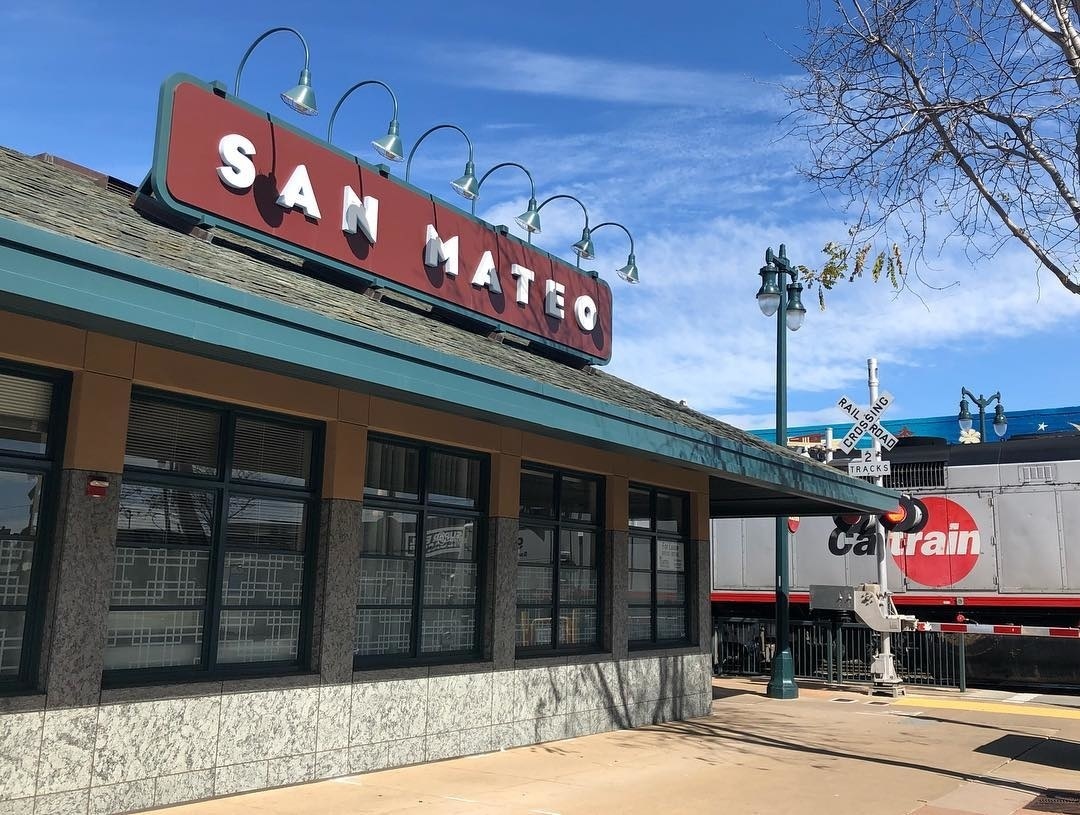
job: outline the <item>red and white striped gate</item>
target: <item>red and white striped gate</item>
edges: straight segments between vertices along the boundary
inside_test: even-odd
[[[1080,628],[1072,628],[1014,625],[984,625],[978,624],[917,622],[917,630],[921,631],[945,633],[1001,635],[1010,636],[1047,637],[1054,637],[1080,639]]]

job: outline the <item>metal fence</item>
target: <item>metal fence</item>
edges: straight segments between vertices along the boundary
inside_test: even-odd
[[[791,646],[796,678],[821,679],[832,684],[871,682],[870,666],[879,646],[879,634],[860,624],[818,620],[791,622]],[[966,689],[964,635],[929,632],[904,632],[892,634],[892,648],[897,671],[906,684]],[[716,671],[723,674],[760,675],[769,673],[775,642],[775,623],[771,620],[748,618],[716,618],[714,622],[714,660]]]

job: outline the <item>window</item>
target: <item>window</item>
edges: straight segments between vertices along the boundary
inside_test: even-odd
[[[599,584],[599,558],[601,534],[600,509],[603,505],[600,479],[573,473],[552,471],[526,464],[522,471],[520,517],[518,546],[516,643],[520,653],[568,650],[591,650],[600,646],[601,592]]]
[[[685,494],[669,492],[642,486],[631,486],[629,498],[629,602],[628,639],[632,647],[647,647],[659,644],[686,642],[689,638],[686,570],[689,502]]]
[[[487,461],[483,456],[390,439],[369,437],[367,452],[360,570],[354,655],[357,667],[414,661],[441,661],[460,657],[472,658],[480,655],[481,567],[484,539]]]
[[[64,380],[46,373],[5,366],[0,368],[0,688],[24,686],[32,682],[40,638],[45,577],[58,477],[58,465],[62,444],[63,410],[59,407],[67,401]]]
[[[157,672],[207,674],[295,667],[303,662],[313,549],[317,471],[313,457],[322,440],[315,425],[217,406],[147,394],[135,394],[131,405],[119,515],[104,668],[114,676]]]

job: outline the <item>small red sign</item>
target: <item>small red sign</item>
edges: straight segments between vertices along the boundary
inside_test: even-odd
[[[791,534],[795,534],[799,527],[801,520],[800,516],[789,516],[787,519],[787,526]]]
[[[431,301],[443,301],[495,328],[540,339],[594,363],[610,360],[612,301],[607,283],[411,187],[385,176],[321,141],[293,129],[188,77],[174,77],[164,85],[153,186],[166,205],[221,226],[263,236],[268,242],[311,255],[333,267],[372,282],[397,284]]]
[[[87,479],[86,490],[86,495],[93,499],[104,499],[107,495],[109,484],[109,480],[102,477],[91,477]]]
[[[889,551],[900,569],[908,578],[924,586],[941,587],[953,585],[967,576],[974,568],[981,552],[981,538],[979,529],[970,513],[962,505],[943,497],[921,497],[921,501],[927,510],[928,520],[924,528],[916,533],[888,533]]]

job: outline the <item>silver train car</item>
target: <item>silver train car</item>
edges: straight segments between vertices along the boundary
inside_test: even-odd
[[[952,446],[941,439],[918,437],[903,439],[887,457],[893,470],[884,483],[921,501],[927,512],[926,527],[916,532],[879,534],[872,530],[841,531],[832,517],[801,518],[790,540],[792,617],[810,615],[808,587],[812,584],[853,584],[876,581],[876,546],[886,546],[889,588],[899,609],[927,620],[1051,625],[1080,626],[1080,433],[1040,434],[981,444]],[[712,520],[712,596],[714,616],[772,617],[775,522],[769,518]]]

